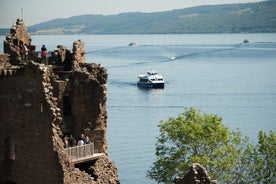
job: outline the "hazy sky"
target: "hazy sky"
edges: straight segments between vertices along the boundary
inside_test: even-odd
[[[263,1],[261,0],[47,0],[43,1],[37,0],[0,0],[0,28],[9,28],[16,19],[21,16],[21,9],[23,9],[23,17],[24,21],[27,26],[35,24],[57,18],[65,18],[77,15],[90,14],[101,14],[105,15],[116,14],[124,12],[132,12],[136,11],[141,12],[151,12],[164,11],[176,9],[180,9],[190,7],[201,5],[223,4],[242,3]]]

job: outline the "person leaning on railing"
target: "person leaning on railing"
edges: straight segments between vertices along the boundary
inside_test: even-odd
[[[77,143],[77,146],[83,146],[84,145],[84,141],[81,139],[79,139]]]
[[[86,140],[85,144],[89,144],[92,143],[89,138],[90,137],[86,136]]]

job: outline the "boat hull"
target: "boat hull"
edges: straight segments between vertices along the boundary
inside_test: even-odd
[[[152,88],[157,89],[160,88],[158,89],[162,88],[160,89],[164,88],[164,83],[152,83],[146,82],[148,83],[142,82],[137,82],[137,86],[143,88]]]

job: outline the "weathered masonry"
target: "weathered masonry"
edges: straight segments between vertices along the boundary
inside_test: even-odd
[[[106,95],[107,91],[107,70],[99,64],[85,63],[85,55],[84,42],[80,40],[74,42],[72,52],[63,46],[57,46],[56,50],[49,52],[47,58],[40,57],[40,52],[36,52],[36,46],[32,45],[30,37],[22,20],[18,18],[16,23],[11,28],[4,41],[4,53],[0,55],[0,183],[14,183],[18,184],[39,183],[67,183],[119,183],[117,169],[108,157],[106,133],[107,127]],[[78,154],[69,153],[64,141],[65,137],[72,136],[77,139],[83,133],[92,141],[84,147],[73,146],[71,150],[76,150]],[[27,54],[22,51],[25,44],[29,49]]]

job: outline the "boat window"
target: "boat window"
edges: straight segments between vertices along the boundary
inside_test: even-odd
[[[161,78],[159,78],[158,81],[163,81],[163,79]]]
[[[140,82],[148,82],[148,79],[140,79]]]

